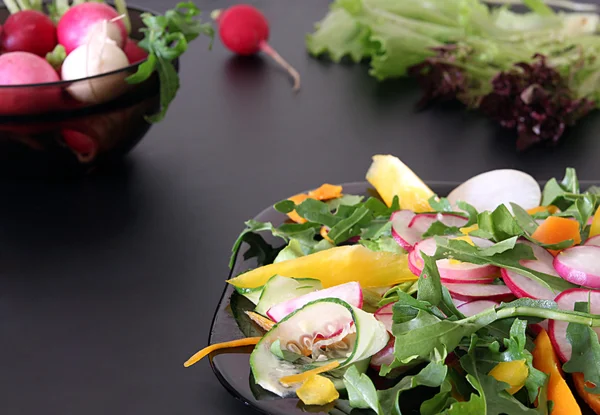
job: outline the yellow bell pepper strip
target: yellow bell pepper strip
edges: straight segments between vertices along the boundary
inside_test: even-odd
[[[553,402],[553,406],[552,415],[581,415],[581,410],[572,392],[561,373],[558,358],[553,348],[549,337],[545,330],[542,330],[535,340],[535,347],[532,352],[533,358],[533,366],[537,369],[549,375],[548,394],[547,399]]]
[[[578,222],[572,219],[554,216],[550,216],[541,224],[531,236],[535,240],[545,244],[555,244],[569,240],[573,240],[575,245],[581,244],[580,228]],[[555,250],[548,251],[555,256],[560,252]]]
[[[325,377],[318,375],[313,375],[302,384],[296,391],[298,397],[305,405],[325,405],[334,401],[339,398],[339,394],[331,380]]]
[[[574,384],[578,393],[583,400],[588,404],[595,414],[600,415],[600,395],[589,393],[585,388],[585,384],[586,384],[583,373],[574,373],[573,378]],[[593,385],[588,385],[588,387]]]
[[[310,192],[307,194],[303,193],[299,194],[293,196],[287,199],[292,201],[297,205],[308,199],[314,199],[322,201],[327,200],[335,199],[341,197],[343,189],[342,186],[338,186],[329,184],[324,184],[318,188]],[[288,217],[293,221],[297,223],[307,223],[306,219],[302,218],[295,210],[289,213],[288,212]]]
[[[208,355],[213,352],[217,350],[255,345],[261,340],[261,337],[251,337],[222,343],[213,344],[199,351],[191,357],[184,363],[184,367],[189,367],[201,360]]]
[[[365,288],[381,287],[390,286],[409,281],[414,281],[418,279],[409,269],[407,255],[388,252],[374,252],[360,245],[340,246],[308,255],[260,267],[242,274],[228,281],[231,284],[238,288],[254,288],[262,286],[274,275],[280,275],[293,278],[310,278],[320,280],[324,289],[330,287],[353,281],[358,282]]]
[[[506,389],[509,394],[513,395],[523,387],[528,376],[529,372],[525,359],[519,360],[498,363],[488,374],[497,380],[511,385]]]
[[[269,331],[275,324],[275,322],[259,314],[252,311],[245,311],[245,314],[255,323],[261,328],[266,331]]]
[[[282,385],[288,387],[294,384],[306,382],[310,378],[316,375],[330,371],[340,366],[340,362],[336,360],[319,367],[297,374],[283,377],[279,380]]]
[[[599,207],[593,218],[592,222],[589,236],[592,237],[599,235],[600,235],[600,209]]]
[[[469,235],[470,233],[475,231],[479,229],[479,228],[478,224],[474,224],[474,225],[467,227],[460,228],[460,232],[464,235]]]
[[[548,205],[550,206],[540,206],[530,209],[526,210],[529,215],[533,215],[539,213],[543,213],[547,212],[551,215],[556,213],[560,211],[561,210],[557,207],[553,205]]]
[[[322,226],[320,230],[320,235],[326,240],[332,244],[334,244],[334,241],[329,238],[328,235],[329,230],[328,229],[326,226]]]

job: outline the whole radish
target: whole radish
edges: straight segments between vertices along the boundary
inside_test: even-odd
[[[76,5],[70,8],[61,18],[57,26],[57,30],[58,42],[64,46],[68,55],[79,46],[89,43],[90,37],[98,35],[103,29],[104,22],[108,22],[106,31],[108,38],[112,39],[120,48],[124,47],[127,37],[127,30],[117,11],[109,5],[102,3],[90,2]]]
[[[127,57],[130,64],[137,63],[144,60],[148,57],[148,52],[143,49],[139,46],[135,40],[131,39],[127,39],[126,43],[123,49]]]
[[[26,52],[9,52],[0,56],[0,85],[6,86],[11,85],[21,85],[51,83],[60,81],[58,74],[46,60],[36,55]],[[3,88],[0,92],[0,114],[27,114],[41,112],[58,106],[61,101],[61,93],[60,88],[53,86],[38,86],[29,88]]]
[[[243,56],[251,55],[262,52],[269,56],[285,69],[290,75],[294,82],[293,87],[296,92],[300,87],[300,76],[296,70],[286,61],[267,43],[269,38],[269,25],[267,19],[259,10],[252,6],[243,4],[233,6],[223,11],[218,10],[213,12],[213,16],[218,24],[219,28],[219,35],[224,45],[233,52]]]
[[[29,52],[39,56],[44,56],[53,50],[57,44],[57,37],[55,25],[49,17],[43,13],[35,10],[24,10],[10,15],[4,24],[1,39],[1,48],[3,52],[12,52],[16,51]]]

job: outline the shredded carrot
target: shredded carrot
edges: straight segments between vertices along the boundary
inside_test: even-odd
[[[305,372],[280,378],[280,383],[287,387],[293,384],[302,383],[308,379],[312,376],[322,373],[330,371],[340,366],[339,361],[334,361],[320,367],[309,370]]]
[[[196,363],[211,353],[217,350],[231,348],[255,345],[263,338],[260,337],[252,337],[221,343],[213,344],[201,350],[188,359],[184,364],[184,367],[189,367]]]
[[[328,236],[328,232],[329,232],[327,227],[323,226],[322,226],[320,230],[320,234],[323,238],[324,239],[333,244],[334,242]]]
[[[572,219],[554,216],[550,216],[538,227],[531,237],[540,242],[546,244],[556,244],[568,240],[573,240],[575,245],[581,243],[579,223]],[[555,257],[560,251],[553,250],[549,250]]]
[[[265,330],[268,331],[275,325],[275,322],[257,313],[250,311],[245,311],[246,315],[255,323],[260,327]]]
[[[293,221],[297,223],[307,223],[307,219],[302,218],[295,210],[287,214],[289,218]],[[297,205],[301,204],[304,201],[310,198],[307,194],[298,194],[293,196],[288,199],[292,201]]]
[[[343,190],[342,186],[338,186],[329,184],[324,184],[318,188],[309,192],[308,195],[310,197],[319,200],[328,200],[338,198],[342,196],[342,190]]]

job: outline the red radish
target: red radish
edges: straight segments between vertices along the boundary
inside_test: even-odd
[[[453,303],[457,308],[463,305],[469,303],[466,301],[458,300],[454,298],[452,298],[452,301]]]
[[[61,18],[57,26],[58,43],[62,44],[65,48],[68,55],[79,46],[89,43],[91,37],[102,32],[104,22],[108,22],[107,27],[107,36],[115,42],[120,48],[124,47],[127,36],[127,30],[117,11],[107,4],[94,2],[86,2],[71,7]]]
[[[590,302],[590,312],[593,314],[600,314],[600,291],[581,289],[576,288],[564,291],[557,296],[555,300],[559,309],[573,311],[576,302]],[[548,333],[555,349],[561,360],[566,361],[570,359],[572,351],[571,345],[566,336],[567,327],[569,323],[555,320],[550,320],[548,327]],[[593,328],[596,333],[600,335],[600,328]]]
[[[404,249],[410,253],[413,249],[414,245],[418,242],[422,240],[421,234],[420,234],[415,230],[411,230],[409,226],[415,216],[415,213],[409,210],[402,210],[393,213],[390,219],[392,223],[392,235],[395,241]]]
[[[54,49],[57,44],[57,37],[55,25],[49,17],[43,13],[35,10],[24,10],[10,15],[4,24],[1,39],[2,52],[12,52],[17,51],[28,52],[43,57]]]
[[[544,320],[539,323],[530,324],[529,327],[531,330],[535,335],[539,334],[542,330],[548,332],[549,328],[549,320]]]
[[[97,155],[98,145],[94,139],[88,135],[78,131],[69,129],[63,129],[61,132],[64,142],[73,152],[76,155],[80,162],[85,163],[93,161]]]
[[[457,307],[460,312],[467,317],[469,317],[494,307],[498,305],[498,303],[494,301],[486,300],[479,300],[475,301],[469,302]]]
[[[513,271],[502,269],[501,274],[504,282],[511,290],[516,297],[521,298],[525,297],[527,298],[552,300],[556,297],[556,293],[545,286],[534,280],[519,274]],[[521,261],[521,264],[529,269],[558,277],[558,275],[552,266],[540,261]]]
[[[392,333],[393,317],[393,303],[392,303],[378,309],[374,314],[375,318],[385,325],[388,332]]]
[[[599,246],[600,248],[600,235],[599,235],[592,237],[587,240],[584,245],[587,246]]]
[[[130,64],[134,64],[142,61],[146,59],[148,55],[148,52],[141,48],[135,40],[131,39],[127,39],[127,40],[123,49],[127,57]]]
[[[253,55],[259,52],[265,53],[281,66],[289,73],[293,80],[293,88],[295,92],[300,89],[300,76],[297,71],[274,50],[267,42],[269,38],[269,25],[265,16],[256,8],[250,5],[240,4],[231,7],[223,11],[218,10],[213,12],[213,16],[218,24],[220,37],[224,45],[233,52],[244,56]]]
[[[46,60],[36,55],[26,52],[10,52],[0,56],[0,85],[26,85],[58,82],[60,78],[56,72]],[[0,93],[0,114],[23,114],[41,112],[57,107],[61,99],[61,90],[55,86],[40,86],[25,88],[4,88]]]
[[[477,300],[484,300],[501,301],[514,298],[514,296],[509,288],[505,285],[485,284],[445,284],[444,285],[449,291],[452,297],[461,300],[470,302]]]
[[[492,283],[499,271],[497,267],[486,265],[479,265],[454,261],[447,259],[442,259],[437,261],[438,268],[440,275],[444,282],[459,283]],[[431,256],[435,254],[437,246],[434,238],[429,238],[416,244],[414,250],[409,256],[409,266],[412,272],[416,275],[420,275],[424,265],[421,252]],[[475,245],[482,247],[488,247],[494,244],[492,242],[481,238],[472,237],[471,239]]]
[[[600,247],[590,245],[586,246],[578,246],[564,250],[557,255],[554,260],[554,267],[560,276],[564,279],[574,284],[592,288],[600,288]]]
[[[379,371],[383,365],[390,365],[394,360],[394,354],[395,338],[391,337],[386,347],[377,353],[371,358],[370,365],[375,370]]]
[[[357,281],[348,283],[309,293],[283,302],[273,306],[267,311],[267,316],[277,323],[291,313],[309,303],[316,300],[326,298],[338,298],[357,308],[362,308],[363,300],[362,289]]]

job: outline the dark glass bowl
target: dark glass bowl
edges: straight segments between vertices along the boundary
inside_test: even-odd
[[[0,86],[0,174],[7,176],[60,176],[86,173],[101,164],[119,158],[130,150],[141,140],[152,126],[144,117],[159,110],[159,78],[155,76],[140,84],[130,85],[125,82],[125,77],[136,72],[139,63],[109,73],[74,81],[62,81],[53,83],[11,86]],[[121,95],[105,103],[88,105],[75,101],[67,90],[90,81],[101,83],[110,81],[111,85],[122,85],[123,91]],[[129,11],[132,27],[131,38],[141,39],[139,30],[143,25],[140,15],[147,11],[130,6]],[[0,21],[4,22],[9,15],[8,9],[0,8]]]

